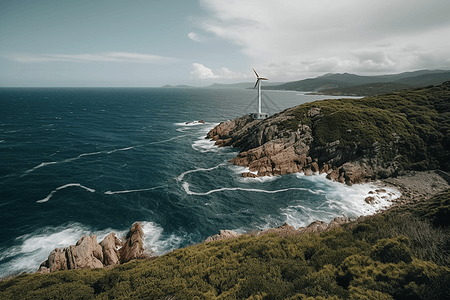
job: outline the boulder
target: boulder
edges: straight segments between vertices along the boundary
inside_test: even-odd
[[[91,237],[84,236],[74,245],[69,246],[66,251],[67,261],[67,269],[74,269],[97,268],[103,268],[103,254],[102,247],[97,243],[97,239],[95,235],[89,236]]]
[[[105,266],[108,266],[120,264],[120,255],[118,249],[123,246],[123,242],[118,239],[115,234],[116,233],[110,233],[100,244],[103,250],[103,262]]]
[[[49,255],[47,260],[42,263],[37,273],[48,273],[63,270],[93,268],[100,268],[112,266],[130,261],[130,260],[150,257],[144,251],[143,240],[144,234],[140,223],[134,223],[127,235],[125,243],[119,240],[113,232],[107,235],[103,241],[98,243],[95,235],[88,236],[84,236],[78,240],[76,244],[62,249],[56,248]]]
[[[48,268],[48,272],[52,272],[61,270],[65,270],[69,267],[67,267],[67,262],[66,253],[63,249],[55,248],[50,254],[47,260],[48,264],[41,264],[41,267],[45,267]]]
[[[136,222],[132,226],[126,237],[126,241],[123,246],[123,247],[119,249],[120,263],[124,263],[134,259],[144,258],[148,256],[144,253],[143,239],[144,233],[140,224]]]

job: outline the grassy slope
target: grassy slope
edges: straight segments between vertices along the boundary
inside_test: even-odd
[[[279,129],[297,130],[300,123],[308,125],[313,124],[313,120],[306,114],[312,107],[321,107],[322,118],[314,123],[313,130],[315,146],[320,146],[340,139],[339,147],[350,148],[356,145],[361,148],[368,148],[377,142],[383,146],[383,155],[390,160],[394,158],[403,169],[422,170],[439,168],[450,172],[450,83],[434,87],[420,88],[394,93],[358,99],[336,99],[317,101],[299,106],[294,113],[295,118],[289,119],[278,124]],[[400,141],[394,149],[392,145],[400,136]]]
[[[177,250],[153,260],[134,261],[111,269],[80,270],[62,271],[49,274],[22,275],[0,282],[0,299],[308,299],[379,299],[443,299],[450,295],[450,268],[448,215],[450,204],[450,189],[426,202],[419,202],[407,208],[394,208],[387,212],[350,223],[339,229],[320,234],[280,237],[276,235],[254,236],[243,236],[237,239],[205,243]]]

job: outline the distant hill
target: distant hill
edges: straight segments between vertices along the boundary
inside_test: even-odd
[[[326,89],[318,92],[312,92],[307,95],[322,95],[345,96],[372,96],[389,93],[396,92],[407,89],[413,87],[410,85],[392,82],[382,82],[380,83],[371,83],[354,86],[339,88]]]
[[[270,90],[289,90],[311,92],[318,94],[335,95],[358,95],[362,96],[375,95],[389,92],[393,92],[409,88],[420,87],[431,85],[437,85],[450,80],[450,71],[446,70],[420,70],[412,72],[406,72],[398,74],[374,76],[361,76],[347,73],[339,74],[326,74],[315,78],[311,78],[298,81],[290,82],[279,85],[271,86],[264,86],[263,89]]]
[[[174,86],[170,85],[165,85],[161,87],[164,88],[194,88],[193,86],[185,85],[178,85]]]
[[[244,82],[240,83],[228,84],[223,84],[215,83],[207,87],[208,88],[219,88],[223,89],[223,88],[242,89],[251,89],[254,87],[255,83],[256,82]],[[267,87],[270,86],[278,86],[282,84],[283,83],[277,82],[269,82],[265,81],[263,86]]]

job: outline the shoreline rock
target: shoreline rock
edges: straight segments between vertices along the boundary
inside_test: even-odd
[[[302,172],[309,175],[315,172],[326,173],[329,179],[348,184],[361,183],[394,177],[405,170],[426,170],[439,169],[450,171],[448,144],[449,137],[446,122],[450,107],[446,104],[450,94],[450,80],[439,85],[358,99],[329,99],[305,103],[285,110],[262,120],[255,120],[249,115],[220,123],[206,135],[220,147],[228,146],[238,148],[240,152],[230,162],[236,165],[247,167],[251,174],[245,173],[247,177],[278,175]]]
[[[397,175],[399,168],[395,163],[383,160],[379,157],[381,146],[376,143],[370,147],[362,148],[357,146],[346,148],[339,147],[340,141],[338,140],[319,146],[313,143],[315,137],[313,131],[314,125],[299,124],[297,129],[283,128],[283,124],[294,118],[295,111],[299,106],[284,111],[264,120],[254,120],[248,115],[221,123],[209,131],[206,137],[215,142],[215,146],[222,147],[228,146],[239,148],[240,151],[236,157],[229,161],[233,164],[250,168],[250,172],[243,173],[242,177],[257,177],[289,174],[302,172],[306,175],[311,175],[316,172],[325,173],[329,179],[347,184],[362,183]],[[320,108],[314,107],[307,112],[313,123],[319,121],[323,117]]]
[[[136,259],[149,258],[150,256],[144,252],[143,241],[144,234],[140,223],[136,222],[132,226],[126,237],[126,241],[122,242],[114,233],[110,233],[98,244],[96,235],[84,236],[78,240],[76,244],[66,247],[62,249],[58,248],[54,249],[49,255],[47,260],[42,263],[36,273],[49,273],[62,270],[111,267]]]

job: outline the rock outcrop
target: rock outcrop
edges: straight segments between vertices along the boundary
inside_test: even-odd
[[[314,124],[320,121],[324,122],[320,108],[314,107],[307,111],[306,116],[312,120],[311,124],[307,125],[300,122],[294,130],[284,125],[295,117],[297,107],[293,107],[264,120],[253,120],[249,115],[219,124],[208,133],[207,138],[214,140],[218,147],[230,146],[239,148],[240,153],[229,162],[236,165],[248,167],[250,171],[241,175],[245,177],[256,177],[277,175],[304,172],[307,176],[317,172],[326,173],[329,179],[349,184],[366,182],[376,179],[389,177],[398,172],[398,168],[394,162],[380,159],[380,146],[376,143],[368,147],[355,146],[351,147],[339,147],[340,140],[321,144],[314,142],[316,138]]]
[[[240,234],[230,230],[220,230],[220,233],[213,236],[208,237],[205,241],[206,242],[208,242],[222,240],[236,238],[240,236]]]
[[[395,93],[357,99],[330,99],[306,103],[286,110],[263,120],[254,120],[248,115],[220,124],[209,132],[207,137],[215,141],[217,147],[229,146],[239,148],[239,154],[230,162],[240,166],[248,167],[250,172],[242,174],[247,177],[254,177],[302,172],[308,175],[318,172],[325,172],[330,179],[349,184],[395,177],[404,171],[413,170],[419,171],[439,169],[450,172],[450,160],[448,123],[450,110],[450,80],[437,86],[429,86]]]
[[[344,224],[351,222],[351,219],[345,216],[340,217],[336,217],[329,223],[317,220],[305,227],[301,227],[297,229],[293,226],[286,223],[276,228],[272,228],[255,233],[255,232],[250,233],[250,235],[256,234],[256,235],[260,236],[274,233],[282,237],[299,235],[311,233],[319,233],[327,231],[332,229],[337,228]],[[209,242],[237,238],[242,235],[230,230],[220,230],[220,234],[208,237],[204,242]]]
[[[127,262],[133,259],[148,258],[148,254],[144,253],[143,240],[143,231],[140,223],[134,223],[131,228],[126,237],[126,241],[122,242],[114,233],[110,233],[99,244],[95,235],[87,236],[83,236],[76,244],[62,249],[56,248],[49,255],[47,260],[42,263],[37,273],[48,273],[63,270],[93,268],[99,268],[108,267]]]
[[[131,228],[126,237],[126,241],[123,246],[119,251],[120,262],[123,263],[127,262],[133,259],[137,259],[142,257],[144,253],[143,239],[144,235],[141,225],[138,223],[134,223]]]

